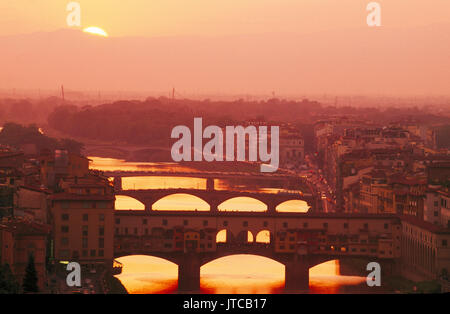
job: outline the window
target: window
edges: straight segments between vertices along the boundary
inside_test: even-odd
[[[224,221],[223,224],[223,226],[228,226],[228,221]]]
[[[83,214],[83,221],[88,221],[88,214]]]
[[[83,257],[87,257],[88,255],[88,251],[86,250],[82,250],[82,255]]]
[[[348,223],[344,223],[344,229],[348,229],[349,228]]]
[[[163,219],[162,223],[165,227],[168,223],[167,219]]]
[[[99,248],[104,248],[104,238],[99,238]]]
[[[384,229],[388,229],[388,225],[389,227],[388,223],[385,223],[384,225]]]
[[[288,227],[288,223],[287,222],[283,222],[283,228],[287,228]]]
[[[91,257],[95,257],[96,255],[96,250],[95,249],[90,251],[90,255]]]
[[[434,217],[438,217],[438,211],[434,211]]]
[[[304,224],[303,222],[303,227],[306,228],[308,228],[308,224],[306,221]]]
[[[206,220],[203,221],[203,226],[208,226],[208,221]]]
[[[65,237],[61,238],[61,245],[63,246],[67,246],[69,243],[69,238]]]
[[[143,219],[143,225],[147,225],[147,219]]]
[[[187,226],[188,224],[188,220],[184,220],[183,223],[184,226]]]
[[[442,246],[446,247],[447,245],[447,241],[448,240],[444,239],[442,241]]]
[[[99,214],[99,221],[104,221],[105,219],[105,215],[103,214]]]
[[[88,238],[82,238],[82,248],[88,248]]]
[[[69,214],[62,214],[61,217],[62,221],[68,221],[69,219]]]
[[[61,232],[64,233],[68,233],[69,231],[69,226],[61,226]]]
[[[82,235],[84,236],[88,236],[88,227],[89,226],[85,225],[83,226],[82,227]]]
[[[98,253],[99,257],[103,257],[104,255],[104,251],[105,250],[101,249],[99,251],[99,255]]]
[[[60,257],[61,259],[65,259],[69,258],[70,253],[69,250],[60,250]]]
[[[268,226],[268,222],[266,221],[264,221],[263,224],[264,227],[267,227]]]
[[[364,229],[368,229],[368,223],[364,223],[363,228]]]
[[[104,235],[104,226],[100,226],[99,229],[99,235],[102,236]]]
[[[90,202],[85,201],[84,203],[83,201],[83,208],[86,209],[90,208],[91,205]]]

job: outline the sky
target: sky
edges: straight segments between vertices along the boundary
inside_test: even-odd
[[[109,91],[170,92],[174,86],[182,96],[203,95],[260,95],[303,96],[311,94],[334,94],[408,96],[450,96],[450,0],[378,0],[381,7],[381,27],[369,27],[366,21],[368,13],[366,7],[370,0],[107,0],[77,0],[81,7],[81,26],[71,31],[66,22],[69,12],[65,9],[70,0],[0,0],[0,90],[11,92],[17,89],[34,90],[59,90],[63,83],[67,90]],[[91,26],[100,27],[110,35],[105,39],[82,37],[75,32]]]
[[[112,36],[131,36],[228,35],[275,32],[297,32],[304,33],[362,27],[366,27],[367,5],[370,0],[188,0],[93,0],[77,0],[81,7],[82,27],[95,26],[101,27]],[[0,5],[0,35],[10,35],[24,33],[55,30],[67,27],[66,22],[67,12],[66,7],[70,0],[1,0]],[[382,11],[382,25],[388,27],[412,27],[437,23],[450,23],[450,0],[379,0]]]

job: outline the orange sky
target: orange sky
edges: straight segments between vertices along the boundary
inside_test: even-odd
[[[82,27],[94,25],[103,28],[112,36],[198,35],[213,35],[276,32],[313,32],[331,29],[335,30],[366,26],[366,6],[370,0],[199,0],[154,0],[150,1],[138,0],[78,0],[82,9]],[[0,5],[0,35],[5,35],[43,31],[51,31],[66,27],[66,6],[71,0],[1,0]],[[382,22],[383,26],[406,27],[450,22],[450,0],[378,0],[382,7]]]
[[[81,6],[81,28],[96,26],[105,30],[111,37],[106,40],[79,35],[79,32],[69,30],[66,24],[68,0],[0,0],[0,92],[12,94],[16,88],[36,93],[40,90],[57,91],[63,83],[67,90],[110,91],[133,91],[155,96],[171,91],[174,86],[183,97],[195,97],[199,95],[269,95],[273,92],[282,97],[334,94],[409,96],[449,95],[450,75],[450,0],[380,0],[382,27],[371,28],[366,25],[368,0],[128,0],[78,0]]]

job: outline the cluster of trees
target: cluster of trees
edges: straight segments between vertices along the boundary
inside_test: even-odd
[[[148,98],[144,101],[118,101],[113,103],[96,106],[89,106],[79,107],[72,105],[59,106],[48,116],[48,124],[55,129],[77,137],[132,144],[143,144],[157,146],[168,146],[172,128],[178,125],[186,125],[192,127],[193,117],[202,117],[205,125],[216,125],[221,126],[242,124],[242,121],[256,120],[270,122],[287,122],[297,126],[304,134],[307,151],[312,149],[313,137],[313,125],[317,120],[324,119],[338,115],[355,117],[384,125],[394,122],[410,120],[425,124],[445,123],[450,118],[433,114],[426,108],[409,107],[399,108],[394,107],[380,108],[369,108],[324,106],[317,102],[305,99],[301,101],[282,100],[274,98],[266,101],[247,101],[242,99],[231,101],[190,100],[186,99],[180,100],[162,97],[158,98]]]
[[[304,100],[300,102],[275,100],[250,102],[242,100],[232,101],[216,101],[174,100],[161,97],[157,99],[149,98],[145,101],[120,101],[93,107],[61,106],[56,108],[48,117],[48,123],[52,128],[73,136],[107,141],[124,142],[131,144],[144,144],[158,146],[167,146],[169,141],[172,128],[178,125],[184,125],[192,127],[194,117],[202,117],[205,125],[216,125],[221,126],[242,124],[243,120],[278,121],[293,121],[297,119],[306,123],[310,118],[310,112],[321,108],[319,103]]]
[[[59,149],[64,149],[74,153],[81,153],[83,146],[83,144],[71,139],[57,139],[49,137],[41,133],[38,127],[34,124],[26,126],[11,122],[4,125],[0,133],[0,144],[8,145],[14,147],[19,148],[23,145],[28,144],[35,144],[38,151],[46,149],[52,150]]]
[[[38,100],[26,99],[0,99],[0,123],[2,124],[8,121],[22,123],[45,123],[48,116],[57,106],[61,105],[62,100],[56,97],[50,97]]]
[[[34,258],[33,254],[30,254],[25,274],[22,285],[22,288],[13,273],[9,265],[10,264],[6,264],[0,265],[0,294],[8,294],[31,293],[35,293],[39,292],[38,285],[38,280],[37,273],[35,267]]]

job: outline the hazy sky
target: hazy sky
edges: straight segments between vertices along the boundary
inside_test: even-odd
[[[78,0],[81,6],[81,29],[97,25],[111,36],[107,39],[68,30],[66,7],[70,0],[0,0],[0,90],[29,89],[58,89],[62,83],[68,89],[118,91],[170,91],[174,87],[189,94],[271,94],[273,90],[279,95],[300,95],[329,93],[415,95],[449,95],[450,77],[450,0],[380,0],[382,27],[368,27],[366,6],[371,0]]]
[[[78,0],[82,9],[82,28],[93,25],[103,28],[112,36],[196,35],[213,35],[276,32],[313,32],[331,29],[335,30],[366,26],[366,7],[370,0],[125,0]],[[43,31],[50,31],[66,27],[66,7],[70,0],[0,0],[0,35],[7,35]],[[450,0],[378,0],[382,8],[382,25],[389,27],[408,27],[438,23],[450,23]]]

